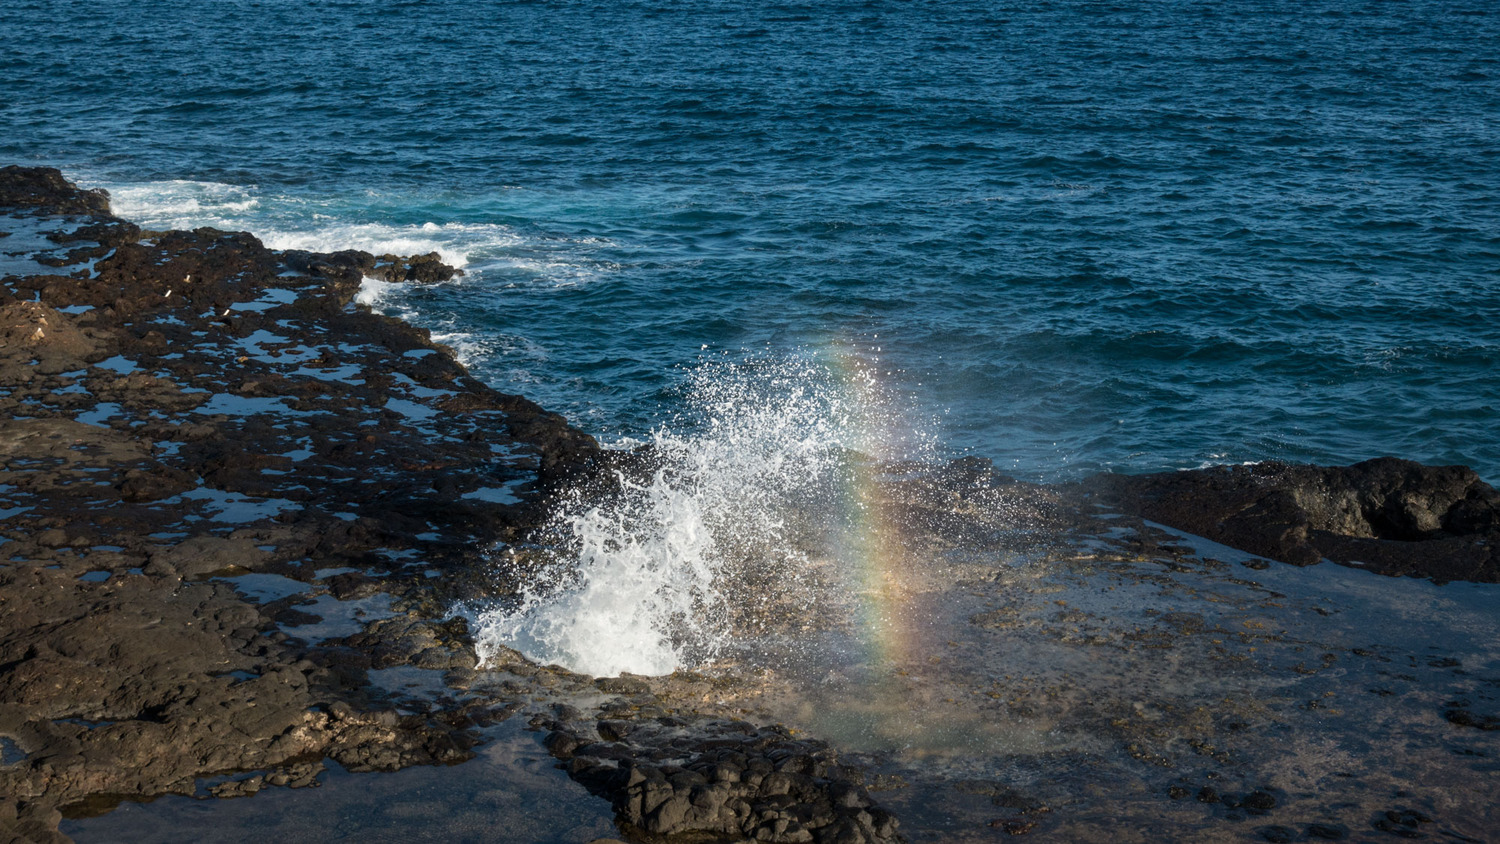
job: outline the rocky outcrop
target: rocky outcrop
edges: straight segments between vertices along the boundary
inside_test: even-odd
[[[738,841],[749,840],[803,844],[857,844],[902,841],[895,818],[877,806],[863,787],[860,769],[840,765],[836,754],[823,742],[797,739],[778,728],[757,727],[742,721],[691,721],[678,717],[641,718],[636,710],[624,706],[593,724],[581,723],[576,717],[544,722],[551,729],[545,743],[553,755],[565,762],[572,777],[613,803],[621,827],[648,840]]]
[[[1427,576],[1441,581],[1458,580],[1500,582],[1500,494],[1467,468],[1458,466],[1437,467],[1386,457],[1341,468],[1267,463],[1135,476],[1099,475],[1082,484],[1083,491],[1105,505],[1255,554],[1298,565],[1310,565],[1326,559],[1390,575]]]
[[[447,281],[463,275],[463,271],[443,263],[438,252],[404,257],[391,254],[376,256],[367,252],[355,250],[345,250],[332,253],[317,253],[300,250],[286,250],[281,255],[288,266],[298,271],[329,278],[343,277],[356,272],[362,277],[393,283],[409,282],[432,283]]]
[[[100,190],[80,190],[66,180],[58,169],[9,165],[0,169],[0,208],[55,214],[92,214],[107,215],[109,211],[108,193]]]
[[[199,777],[230,771],[258,773],[215,787],[225,794],[312,783],[325,757],[357,772],[467,759],[484,706],[400,715],[365,676],[376,665],[473,668],[473,652],[436,626],[453,599],[444,589],[503,589],[478,577],[487,548],[530,530],[545,490],[595,455],[594,440],[523,398],[498,393],[474,379],[422,330],[352,304],[364,275],[434,281],[454,274],[433,257],[284,254],[268,249],[252,235],[207,229],[151,233],[111,216],[103,192],[76,190],[53,169],[0,169],[0,300],[0,747],[0,839],[53,840],[59,815],[101,812],[123,799],[196,792]],[[357,601],[373,626],[323,617],[343,600]]]
[[[398,704],[368,682],[369,672],[403,666],[437,671],[461,686],[476,680],[477,661],[462,619],[444,619],[454,598],[515,590],[483,562],[487,548],[531,533],[548,491],[602,462],[593,440],[532,403],[481,385],[420,329],[352,304],[363,280],[438,282],[456,274],[433,255],[408,257],[268,250],[253,235],[209,229],[149,233],[109,216],[103,194],[75,190],[57,172],[9,169],[0,174],[0,196],[24,196],[24,209],[0,206],[0,229],[21,234],[0,261],[0,743],[0,839],[56,841],[59,818],[109,811],[119,800],[201,792],[203,776],[241,772],[208,790],[218,798],[313,784],[327,758],[356,773],[463,761],[477,740],[476,728],[507,716],[514,701],[481,696],[443,706]],[[637,706],[552,725],[551,746],[577,780],[611,801],[631,836],[835,842],[896,841],[895,825],[826,746],[741,722],[644,716]],[[590,681],[530,664],[517,653],[507,672],[547,685]],[[364,619],[318,636],[331,602],[357,601]]]

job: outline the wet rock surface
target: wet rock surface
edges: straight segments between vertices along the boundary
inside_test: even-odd
[[[980,829],[1065,841],[1320,839],[1389,840],[1388,836],[1488,840],[1496,826],[1494,717],[1500,683],[1494,586],[1379,577],[1363,566],[1294,568],[1141,520],[1066,487],[1036,487],[971,465],[937,477],[895,481],[866,504],[900,527],[887,538],[902,566],[887,571],[877,637],[898,669],[883,673],[833,647],[821,655],[803,649],[742,701],[835,742],[872,782],[889,778],[903,785],[876,793],[912,841],[988,840]],[[1476,491],[1461,472],[1456,487]]]
[[[0,774],[0,836],[52,841],[60,814],[87,815],[126,800],[197,791],[197,778],[228,771],[263,772],[214,791],[221,796],[252,793],[265,785],[307,786],[326,757],[355,772],[462,761],[471,754],[476,712],[397,714],[366,682],[369,669],[396,661],[470,668],[450,635],[433,634],[415,620],[448,603],[440,573],[477,569],[485,548],[530,529],[536,500],[562,472],[593,459],[593,440],[524,399],[495,392],[476,381],[425,332],[351,304],[365,274],[433,282],[454,275],[431,256],[290,256],[266,250],[252,235],[204,229],[148,235],[109,214],[105,195],[75,189],[53,170],[5,168],[0,177],[0,360],[0,732],[8,750]],[[390,617],[362,640],[345,642],[367,619]],[[417,629],[421,649],[402,650]]]
[[[538,725],[551,728],[545,743],[554,755],[566,761],[572,777],[611,801],[623,829],[649,841],[691,834],[704,841],[839,842],[900,842],[897,819],[876,805],[863,786],[863,771],[839,765],[837,755],[824,742],[794,739],[784,728],[764,728],[739,720],[686,719],[678,716],[641,717],[642,707],[623,702],[592,725],[574,720],[541,720]]]
[[[442,263],[440,254],[436,253],[403,257],[391,254],[376,256],[370,253],[356,250],[347,250],[331,253],[315,253],[303,250],[286,250],[281,253],[283,263],[297,271],[324,277],[343,277],[352,271],[362,278],[371,278],[389,283],[415,282],[432,283],[450,280],[463,275],[462,271]]]
[[[54,168],[31,167],[8,165],[0,169],[0,207],[51,214],[89,214],[108,215],[109,209],[108,195],[102,191],[79,190]]]

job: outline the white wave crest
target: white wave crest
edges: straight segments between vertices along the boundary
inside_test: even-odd
[[[105,185],[111,195],[111,207],[114,213],[150,228],[185,228],[208,225],[254,212],[260,205],[257,187],[187,180],[170,180],[157,182]]]
[[[447,263],[460,268],[467,267],[474,252],[511,248],[522,244],[522,240],[508,227],[494,224],[430,223],[403,226],[378,223],[344,223],[292,230],[270,230],[260,234],[264,243],[272,249],[300,249],[317,252],[330,252],[354,248],[378,255],[393,254],[402,256],[438,252]]]
[[[431,334],[431,341],[450,347],[453,351],[455,358],[466,367],[472,368],[478,363],[491,357],[497,344],[493,338],[483,337],[467,331],[446,331],[434,330]],[[420,322],[415,314],[408,312],[402,317],[411,322]]]
[[[189,229],[203,226],[252,232],[271,248],[326,252],[355,249],[378,254],[406,255],[438,252],[446,263],[465,268],[475,255],[489,258],[527,244],[510,226],[494,223],[430,222],[406,224],[360,220],[389,205],[393,216],[406,211],[398,197],[306,197],[266,191],[255,185],[235,185],[208,181],[170,180],[136,183],[99,182],[81,178],[80,183],[106,188],[110,193],[113,212],[150,229]]]

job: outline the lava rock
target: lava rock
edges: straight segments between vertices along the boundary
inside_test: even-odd
[[[1478,715],[1467,709],[1454,708],[1445,711],[1444,716],[1447,721],[1459,726],[1470,727],[1486,731],[1500,730],[1500,716],[1486,715]]]
[[[0,169],[0,208],[6,208],[41,211],[51,214],[109,214],[109,194],[102,190],[82,190],[66,180],[56,168],[9,165]]]
[[[1244,797],[1240,804],[1244,808],[1260,812],[1268,811],[1277,807],[1277,801],[1274,796],[1263,791],[1254,791]]]
[[[1346,467],[1301,466],[1273,462],[1134,476],[1103,474],[1088,479],[1078,488],[1082,493],[1124,511],[1246,551],[1296,565],[1309,565],[1327,559],[1390,575],[1424,576],[1444,581],[1500,582],[1500,494],[1468,468],[1457,466],[1428,466],[1387,456]]]
[[[59,809],[104,811],[119,800],[192,792],[198,776],[247,773],[217,787],[222,796],[314,782],[318,760],[331,758],[356,771],[459,762],[473,754],[474,726],[490,716],[451,709],[403,717],[376,706],[369,670],[408,664],[457,677],[478,663],[466,636],[441,616],[454,602],[454,580],[403,573],[408,557],[441,571],[480,571],[487,550],[536,528],[542,498],[599,452],[594,440],[523,398],[498,393],[470,376],[426,331],[353,304],[365,271],[381,264],[366,253],[277,253],[248,233],[213,230],[150,232],[111,216],[104,192],[79,190],[51,168],[0,168],[0,233],[35,229],[53,246],[28,257],[56,271],[0,277],[0,510],[6,561],[0,568],[0,733],[26,749],[27,759],[0,768],[0,840],[55,840]],[[330,598],[349,601],[389,593],[405,612],[366,626],[348,642],[296,639],[321,569],[341,570],[327,581]],[[281,576],[295,594],[261,601],[239,584],[250,573]],[[449,275],[433,255],[398,260],[402,277],[433,281]],[[466,499],[472,491],[502,485],[519,490],[520,505]],[[536,668],[515,654],[517,671]]]
[[[611,800],[621,829],[636,830],[649,837],[712,837],[817,844],[901,841],[895,818],[875,805],[853,769],[844,768],[825,744],[794,739],[775,729],[704,719],[665,718],[650,720],[603,719],[595,725],[604,742],[582,742],[578,735],[585,727],[560,725],[545,740],[555,757],[568,760],[569,773],[592,792]]]

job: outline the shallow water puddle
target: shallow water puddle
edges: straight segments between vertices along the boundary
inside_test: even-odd
[[[250,573],[222,579],[231,584],[235,590],[252,599],[262,603],[266,603],[306,592],[311,589],[312,585],[280,575],[263,573]]]
[[[284,624],[283,628],[290,634],[311,643],[346,637],[362,631],[368,622],[393,617],[398,613],[391,609],[393,598],[390,594],[380,593],[369,597],[341,601],[331,595],[320,595],[310,603],[297,605],[295,609],[299,612],[315,616],[319,619],[301,624]]]
[[[353,386],[364,383],[366,373],[365,366],[357,363],[348,363],[329,367],[301,367],[288,373],[293,376],[299,376],[328,381],[336,381]]]
[[[87,222],[73,222],[68,219],[49,216],[35,217],[0,215],[0,232],[9,233],[4,237],[0,237],[0,277],[40,274],[66,274],[77,270],[81,264],[91,270],[94,260],[68,265],[62,268],[35,260],[40,257],[51,260],[65,257],[69,251],[82,247],[98,245],[95,241],[80,241],[68,244],[60,244],[48,239],[47,235],[54,233],[71,234]]]
[[[234,339],[244,350],[245,355],[260,362],[273,364],[280,363],[290,364],[303,362],[319,358],[321,354],[316,350],[305,347],[287,337],[277,335],[263,329],[257,329],[247,337]]]
[[[216,522],[241,523],[272,519],[283,512],[300,508],[300,504],[286,499],[274,498],[261,498],[204,487],[198,487],[167,500],[167,504],[179,501],[203,501],[210,513],[210,518]]]
[[[371,686],[384,692],[397,708],[398,713],[405,714],[427,710],[434,701],[450,701],[466,696],[450,688],[444,679],[445,670],[418,668],[409,664],[384,669],[370,670],[368,676]]]
[[[76,415],[75,419],[79,422],[86,424],[104,426],[111,419],[120,417],[121,406],[117,403],[105,402],[100,402],[92,409]]]
[[[454,767],[416,767],[389,774],[350,774],[330,763],[315,789],[266,788],[250,799],[224,800],[169,796],[144,804],[126,803],[103,817],[63,821],[62,831],[82,844],[127,841],[143,844],[191,841],[240,842],[331,842],[483,841],[522,844],[573,844],[615,834],[609,805],[570,780],[541,745],[541,734],[526,731],[524,719],[515,717],[486,731],[487,742],[473,760]]]
[[[271,288],[264,291],[258,299],[247,302],[240,302],[232,304],[229,309],[235,311],[262,312],[278,306],[290,304],[296,301],[299,293],[295,290],[280,288]]]
[[[24,761],[28,758],[28,754],[22,750],[10,736],[0,736],[0,765],[8,766]]]
[[[308,412],[295,410],[285,405],[287,398],[246,397],[228,393],[215,393],[203,404],[194,409],[194,413],[205,415],[216,415],[249,416],[259,414],[280,414],[296,416],[308,416]]]
[[[461,497],[466,500],[473,500],[510,505],[519,504],[521,499],[515,494],[515,489],[523,483],[526,479],[519,479],[496,487],[483,487],[464,493]]]

